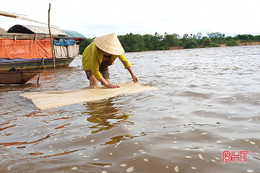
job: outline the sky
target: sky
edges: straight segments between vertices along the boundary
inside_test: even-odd
[[[48,24],[48,15],[49,3],[51,3],[51,24],[61,29],[77,31],[82,34],[87,38],[92,38],[112,33],[119,35],[123,35],[131,33],[144,35],[149,34],[154,35],[156,31],[160,35],[177,33],[181,36],[186,33],[189,34],[196,34],[200,32],[204,35],[208,33],[217,32],[223,33],[227,36],[234,36],[240,34],[247,34],[260,35],[260,0],[72,0],[9,0],[1,3],[0,10],[1,11],[24,15],[29,18]],[[29,25],[40,25],[40,24],[32,22],[0,16],[0,27],[7,30],[12,26],[16,24]]]

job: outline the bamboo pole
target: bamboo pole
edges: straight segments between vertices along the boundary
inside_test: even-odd
[[[25,20],[38,23],[41,24],[48,25],[46,23],[40,22],[23,16],[26,16],[21,14],[17,14],[1,11],[0,12],[0,16],[11,17],[11,18],[15,18],[23,20]]]
[[[50,23],[50,17],[51,3],[49,3],[48,18],[48,24],[49,32],[51,43],[51,47],[53,62],[53,66],[55,69],[55,60],[54,49],[53,40],[51,32]]]

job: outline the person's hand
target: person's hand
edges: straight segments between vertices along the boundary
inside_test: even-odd
[[[116,85],[109,83],[105,86],[108,88],[120,88],[120,86],[118,85]]]
[[[132,77],[134,82],[137,83],[135,82],[139,82],[139,80],[137,76],[133,75]]]

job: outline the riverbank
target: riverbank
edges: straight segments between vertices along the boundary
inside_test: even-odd
[[[246,42],[244,43],[239,43],[236,45],[232,45],[235,46],[246,46],[249,45],[247,46],[252,45],[260,45],[260,42]],[[179,47],[170,47],[169,50],[173,50],[186,49],[182,46],[177,46]],[[220,44],[216,45],[211,47],[229,47],[229,45],[225,44]],[[206,46],[208,47],[194,47],[197,48],[208,48],[211,46]]]
[[[225,36],[225,34],[218,32],[215,33],[210,33],[206,36],[204,36],[200,33],[196,34],[185,34],[181,36],[177,34],[167,34],[161,35],[157,33],[153,35],[145,34],[146,35],[134,34],[130,33],[125,35],[118,36],[119,39],[126,52],[140,52],[144,51],[163,50],[167,50],[186,49],[195,48],[218,47],[232,46],[247,45],[260,45],[260,35],[248,35],[246,34],[234,36]],[[84,50],[94,39],[85,39],[80,45],[80,54],[82,54]]]
[[[244,43],[239,43],[239,46],[252,45],[260,45],[260,42],[248,42]]]

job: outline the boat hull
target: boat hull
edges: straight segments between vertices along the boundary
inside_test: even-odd
[[[0,71],[9,70],[12,68],[14,68],[18,70],[38,69],[49,68],[49,67],[53,67],[53,60],[51,59],[47,59],[49,60],[43,60],[45,61],[40,60],[22,61],[14,62],[4,63],[0,63]],[[55,61],[55,67],[67,66],[72,62],[74,58],[57,58]]]
[[[0,71],[0,84],[24,84],[31,79],[42,72],[38,71]]]

